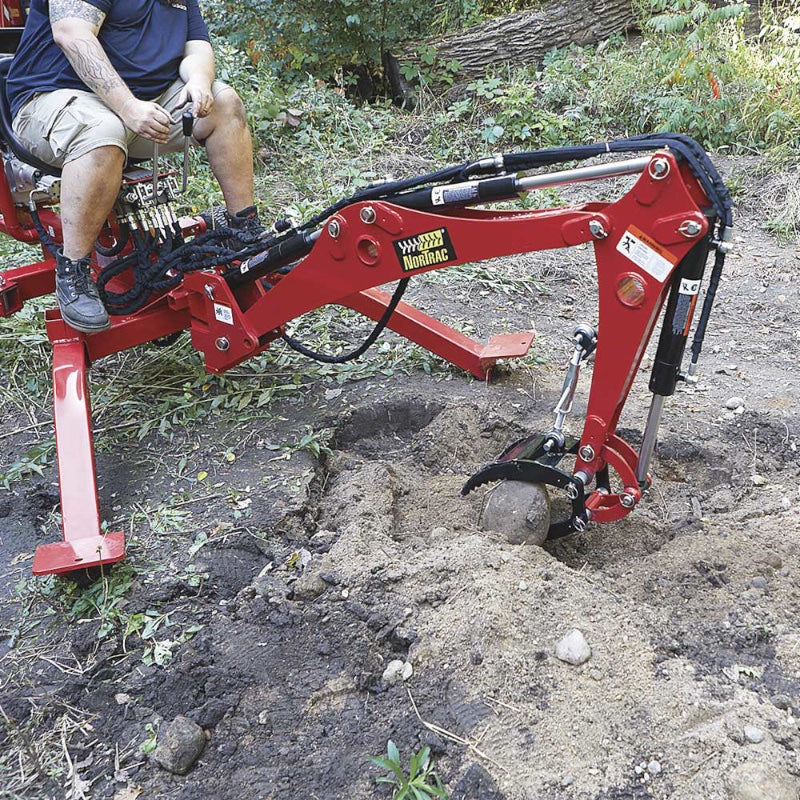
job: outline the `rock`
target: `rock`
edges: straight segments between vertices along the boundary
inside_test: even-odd
[[[153,754],[153,759],[164,769],[174,774],[185,775],[203,751],[206,741],[203,729],[187,717],[180,715],[169,723],[163,725],[159,731],[158,744]]]
[[[758,474],[752,474],[750,478],[751,482],[756,486],[764,486],[766,483],[766,479],[762,475]]]
[[[781,710],[786,710],[792,707],[792,702],[790,697],[784,694],[777,694],[770,698],[772,705]]]
[[[765,737],[765,733],[760,728],[750,725],[744,725],[744,737],[749,743],[756,744],[761,743]]]
[[[581,631],[574,629],[566,634],[555,646],[555,655],[560,660],[575,666],[581,665],[588,661],[592,654],[591,649]]]
[[[502,533],[510,543],[540,545],[546,540],[550,522],[550,501],[546,488],[540,484],[535,484],[518,481],[504,481],[487,493],[480,520],[482,529]]]
[[[800,795],[800,788],[795,780],[782,768],[759,762],[746,762],[735,769],[728,775],[727,782],[731,800],[797,800]]]
[[[401,677],[403,681],[406,681],[412,677],[413,673],[413,667],[410,662],[406,662],[403,666],[401,673]]]
[[[778,570],[782,568],[783,564],[781,556],[777,553],[772,551],[764,551],[756,556],[755,560],[757,564],[763,565],[768,568],[774,570]]]
[[[293,596],[295,600],[300,600],[307,601],[314,600],[325,592],[328,585],[318,572],[306,571],[293,583]]]
[[[257,596],[265,597],[269,600],[278,602],[286,597],[287,590],[286,585],[282,579],[274,575],[268,574],[264,574],[255,578],[252,585]]]
[[[404,664],[403,660],[393,660],[388,664],[383,673],[382,678],[383,682],[388,685],[394,685],[402,679]]]
[[[725,408],[731,410],[735,410],[739,408],[744,406],[744,399],[738,396],[733,396],[728,399],[725,404]]]
[[[651,760],[647,766],[647,771],[653,776],[659,775],[662,771],[662,767],[659,761],[655,760]]]
[[[760,576],[752,579],[750,583],[751,587],[757,589],[767,589],[767,582],[766,578]]]

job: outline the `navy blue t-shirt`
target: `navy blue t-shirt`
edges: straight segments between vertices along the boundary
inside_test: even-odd
[[[207,29],[202,19],[196,0],[173,0],[174,5],[157,0],[83,0],[107,14],[97,35],[113,67],[138,99],[151,100],[163,92],[177,77],[186,42],[192,40],[209,40]],[[74,71],[62,51],[54,42],[49,17],[49,0],[32,0],[22,39],[13,60],[7,82],[7,94],[13,116],[33,94],[60,89],[88,89]]]

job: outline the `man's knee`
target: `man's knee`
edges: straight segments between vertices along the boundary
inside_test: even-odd
[[[246,124],[247,121],[246,110],[243,102],[236,91],[231,86],[227,86],[214,96],[214,110],[220,112],[223,119],[232,119],[238,124]]]
[[[226,85],[214,95],[214,106],[212,112],[206,117],[198,120],[195,127],[195,137],[199,143],[203,144],[216,131],[222,131],[228,133],[235,133],[247,129],[247,119],[246,110],[242,101],[237,93],[232,87]]]

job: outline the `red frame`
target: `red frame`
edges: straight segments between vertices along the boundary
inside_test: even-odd
[[[457,209],[435,212],[406,209],[384,201],[349,205],[328,220],[309,254],[285,276],[271,274],[269,291],[257,279],[233,289],[219,271],[187,273],[181,285],[133,315],[114,318],[110,330],[89,336],[72,331],[54,310],[47,313],[47,330],[54,349],[55,422],[62,497],[63,543],[38,548],[34,564],[34,574],[67,573],[88,566],[110,563],[125,556],[121,532],[103,536],[100,529],[90,425],[90,405],[85,378],[87,365],[98,358],[187,328],[209,371],[220,374],[267,348],[290,320],[323,305],[338,304],[379,320],[389,301],[388,295],[375,287],[436,269],[507,255],[593,243],[598,276],[598,344],[580,449],[590,445],[595,456],[590,462],[578,457],[575,468],[590,477],[609,464],[624,484],[620,493],[591,492],[586,503],[595,521],[619,520],[636,505],[619,501],[622,493],[642,497],[635,473],[639,456],[614,431],[672,281],[675,266],[709,229],[703,209],[709,202],[693,175],[668,151],[659,151],[651,157],[668,161],[669,172],[644,170],[631,190],[616,201],[534,211]],[[534,335],[530,332],[493,337],[487,346],[472,340],[405,303],[400,303],[387,326],[483,380],[498,359],[526,354]],[[0,273],[0,317],[16,312],[26,300],[53,290],[52,260]],[[456,256],[445,263],[404,272],[394,246],[396,241],[446,227]],[[624,233],[633,227],[674,266],[659,278],[634,263],[617,248]],[[33,240],[26,214],[13,206],[7,187],[0,178],[0,230],[22,240]],[[646,289],[638,306],[617,296],[617,283],[625,276],[636,276]],[[58,242],[61,234],[57,216],[45,208],[43,215]],[[690,239],[678,230],[688,219],[698,223],[698,233]],[[198,219],[180,221],[186,231],[199,231]]]

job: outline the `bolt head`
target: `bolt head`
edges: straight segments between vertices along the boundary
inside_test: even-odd
[[[331,237],[335,239],[339,236],[341,232],[341,228],[340,223],[336,220],[331,220],[328,225],[328,232]]]
[[[370,206],[361,209],[360,214],[360,218],[363,223],[367,224],[371,224],[375,222],[377,216],[374,208]]]
[[[669,162],[663,158],[657,158],[650,163],[649,170],[651,177],[658,179],[663,179],[669,173],[670,167]]]
[[[225,337],[220,337],[216,339],[215,344],[216,348],[220,351],[223,352],[227,351],[230,347],[230,341]]]
[[[620,496],[620,502],[623,507],[628,508],[633,508],[636,503],[636,499],[633,495],[626,492],[623,492]]]
[[[214,288],[211,284],[207,284],[204,286],[204,290],[207,297],[212,300],[214,299]]]
[[[589,224],[589,228],[590,232],[594,238],[601,239],[606,238],[608,234],[607,233],[602,223],[598,220],[590,220]]]
[[[681,234],[690,238],[695,237],[701,233],[703,227],[695,220],[686,220],[678,227]]]
[[[595,458],[595,451],[591,445],[586,445],[581,447],[579,451],[579,455],[582,460],[589,462],[593,461]]]

